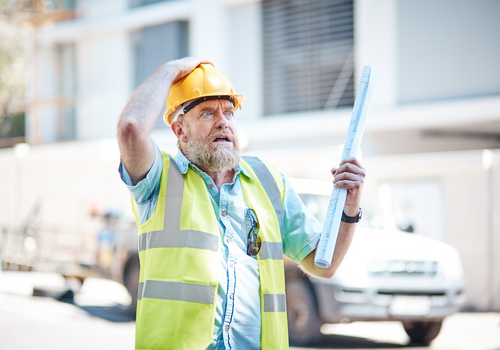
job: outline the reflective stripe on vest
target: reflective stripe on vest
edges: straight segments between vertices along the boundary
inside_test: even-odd
[[[264,294],[264,312],[286,312],[286,295],[284,294]]]
[[[177,230],[168,231],[168,235],[163,231],[159,231],[143,233],[139,238],[139,252],[147,249],[158,248],[176,248],[187,247],[200,249],[204,249],[212,251],[218,251],[218,237],[211,234],[199,231],[187,230],[181,230],[177,229]]]
[[[260,259],[265,259],[282,260],[283,258],[283,251],[282,242],[262,242],[261,244],[261,248],[259,253],[260,257]]]
[[[147,280],[147,281],[139,283],[139,301],[143,298],[149,298],[184,301],[208,304],[213,304],[213,296],[215,292],[215,287],[213,286],[192,284],[188,283]]]

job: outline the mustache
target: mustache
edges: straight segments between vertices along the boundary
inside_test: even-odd
[[[227,129],[222,129],[224,130],[217,130],[211,133],[210,133],[209,137],[214,137],[218,135],[223,134],[230,136],[234,136],[234,135],[231,131]]]

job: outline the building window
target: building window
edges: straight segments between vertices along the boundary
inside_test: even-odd
[[[185,57],[188,53],[188,23],[184,21],[176,21],[154,26],[142,28],[132,34],[132,38],[135,54],[135,89],[148,78],[161,66],[168,61]],[[161,128],[166,126],[160,117],[155,127]]]
[[[352,106],[354,102],[353,13],[353,0],[264,0],[262,4],[263,14],[264,69],[264,115],[272,115],[293,112]]]
[[[131,7],[135,7],[147,5],[157,3],[169,1],[173,1],[171,0],[129,0],[129,6]]]
[[[43,6],[43,12],[62,11],[75,10],[76,8],[76,1],[78,0],[47,0],[42,2]]]
[[[58,89],[60,98],[58,104],[57,140],[61,141],[66,140],[74,140],[76,137],[76,120],[75,97],[77,93],[76,55],[76,47],[74,43],[58,45],[57,50],[59,75],[58,84]]]

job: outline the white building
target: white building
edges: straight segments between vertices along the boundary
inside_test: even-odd
[[[35,148],[57,152],[78,147],[61,141],[88,141],[115,138],[118,116],[135,88],[165,62],[188,55],[208,58],[229,77],[238,92],[248,97],[238,115],[240,127],[247,154],[268,154],[289,177],[330,180],[329,169],[338,161],[339,151],[346,133],[360,72],[365,65],[378,67],[380,75],[363,143],[363,161],[368,170],[364,199],[365,213],[397,225],[412,222],[415,232],[448,242],[460,251],[467,281],[468,305],[476,310],[500,310],[500,214],[500,153],[494,149],[500,146],[500,2],[485,0],[378,0],[162,0],[98,0],[58,1],[75,13],[75,19],[56,22],[46,22],[38,27],[32,49],[36,58],[30,75],[27,117],[27,139],[31,145],[50,145]],[[159,120],[153,138],[167,150],[174,151],[175,141],[169,129]]]

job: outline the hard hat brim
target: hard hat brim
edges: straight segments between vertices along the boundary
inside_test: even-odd
[[[204,96],[202,97],[209,96],[230,96],[234,99],[235,103],[235,108],[241,110],[241,107],[242,103],[246,98],[246,96],[242,95],[221,94],[219,93],[210,93],[208,94],[204,94]],[[170,109],[166,110],[163,116],[164,122],[169,126],[171,126],[172,122],[171,118],[176,110],[180,107],[186,102],[193,100],[191,99],[186,99],[185,101],[181,101],[179,102],[179,106],[175,109]],[[179,113],[179,115],[181,114],[183,113]]]

